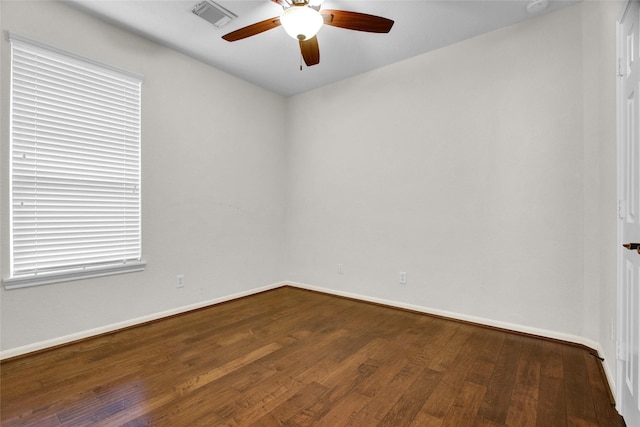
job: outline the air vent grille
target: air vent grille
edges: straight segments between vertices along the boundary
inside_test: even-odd
[[[203,1],[195,6],[192,12],[219,28],[225,25],[233,19],[238,17],[234,13],[226,9],[213,1]]]

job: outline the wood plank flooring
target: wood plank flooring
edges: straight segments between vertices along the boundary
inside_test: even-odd
[[[35,354],[4,361],[0,366],[1,426],[7,426],[275,426],[460,426],[617,427],[625,425],[611,404],[598,359],[580,347],[288,287],[285,287]]]

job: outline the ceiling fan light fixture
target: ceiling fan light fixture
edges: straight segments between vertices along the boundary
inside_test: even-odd
[[[302,41],[308,40],[314,37],[318,32],[322,26],[324,21],[323,18],[318,11],[305,5],[306,6],[293,6],[283,11],[280,21],[286,32],[293,38]]]

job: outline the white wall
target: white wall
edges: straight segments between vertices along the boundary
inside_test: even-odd
[[[1,2],[2,52],[2,111],[8,111],[9,68],[9,45],[4,34],[7,30],[144,75],[142,124],[143,130],[143,253],[148,264],[145,272],[7,291],[0,290],[1,350],[11,349],[245,291],[280,281],[280,260],[282,251],[284,187],[284,143],[283,98],[218,71],[190,58],[96,20],[61,3],[28,1],[24,2]],[[2,212],[8,213],[8,118],[3,114],[1,136]],[[2,217],[2,278],[8,274],[8,221],[6,215]],[[185,274],[186,287],[175,289],[176,274]]]
[[[615,159],[613,42],[617,3],[586,2],[558,12],[493,32],[289,99],[288,114],[303,110],[310,120],[291,123],[288,136],[287,277],[293,281],[371,297],[600,340],[610,335],[602,333],[600,324],[608,324],[615,295]],[[398,271],[408,272],[408,284],[398,285]],[[336,274],[336,264],[344,263],[345,275]]]

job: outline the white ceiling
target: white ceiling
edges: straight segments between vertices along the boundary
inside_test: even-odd
[[[239,16],[222,28],[218,28],[194,14],[191,9],[202,0],[67,0],[70,4],[110,22],[189,55],[228,73],[285,96],[290,96],[458,42],[465,39],[547,13],[569,5],[578,0],[552,0],[544,11],[533,15],[527,12],[527,0],[326,0],[321,7],[325,9],[340,9],[382,16],[396,21],[389,34],[378,34],[358,32],[324,25],[318,34],[320,50],[320,64],[300,69],[301,59],[297,41],[289,37],[281,27],[232,43],[223,40],[220,36],[237,29],[280,14],[283,9],[269,0],[216,0],[218,4]]]

